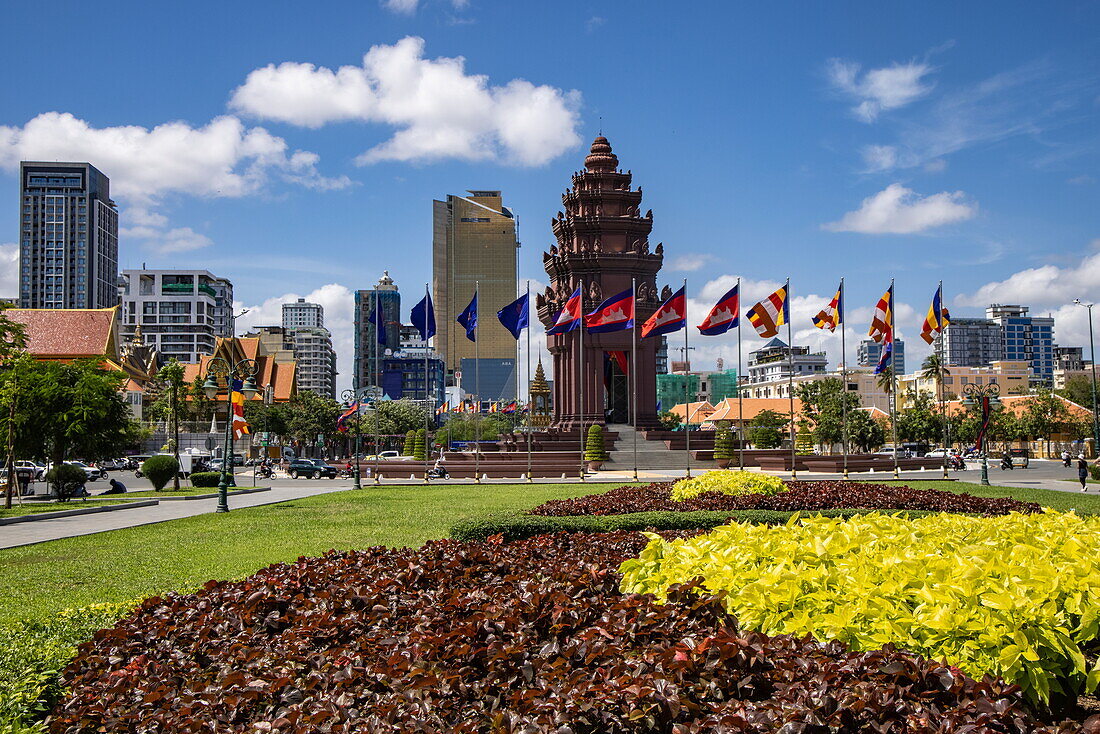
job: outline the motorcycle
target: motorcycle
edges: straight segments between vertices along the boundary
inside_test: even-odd
[[[955,455],[949,458],[949,467],[955,471],[963,471],[967,468],[965,460],[961,456]]]
[[[1000,470],[1013,470],[1014,468],[1012,460],[1010,457],[1003,457],[1000,464]]]
[[[255,473],[256,477],[266,479],[273,477],[273,471],[271,467],[266,465],[261,465],[255,468]]]
[[[427,475],[428,479],[450,479],[450,475],[445,468],[440,466],[428,470]]]

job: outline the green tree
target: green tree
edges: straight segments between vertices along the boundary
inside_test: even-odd
[[[735,454],[735,446],[733,434],[729,428],[720,428],[715,432],[714,441],[714,459],[720,461],[729,461],[733,459]]]
[[[876,382],[879,388],[888,395],[893,394],[893,387],[894,383],[893,378],[893,368],[887,365],[878,376]]]
[[[873,419],[867,411],[857,410],[848,414],[848,433],[851,444],[862,452],[868,452],[883,445],[885,441],[885,430],[879,422]]]
[[[184,367],[173,357],[168,363],[159,369],[147,389],[147,393],[156,396],[148,410],[152,419],[169,421],[172,454],[179,465],[179,422],[181,417],[189,413],[187,401],[187,388],[184,378]],[[174,490],[180,490],[179,473],[177,470],[172,476]]]
[[[1041,440],[1045,442],[1047,455],[1049,453],[1052,434],[1063,431],[1070,417],[1069,411],[1062,399],[1050,391],[1041,391],[1026,400],[1026,407],[1019,421],[1019,434],[1031,440]]]
[[[670,411],[663,411],[658,415],[658,419],[662,427],[666,430],[675,430],[681,425],[682,421],[681,417],[677,414]]]
[[[812,429],[812,441],[820,446],[830,446],[843,442],[844,430],[844,413],[847,412],[850,421],[851,416],[860,406],[859,396],[845,390],[842,381],[836,377],[799,384],[796,388],[796,396],[801,402],[803,417],[800,421],[800,428]]]
[[[374,427],[375,415],[377,415],[378,431],[381,435],[400,435],[426,426],[426,410],[422,405],[410,400],[402,399],[389,401],[378,401],[375,407],[364,420],[364,429],[373,433]]]
[[[1093,386],[1091,377],[1080,375],[1067,379],[1065,388],[1056,391],[1057,394],[1072,402],[1082,406],[1091,411],[1093,408]]]
[[[501,433],[512,431],[511,421],[505,416],[496,414],[484,415],[450,414],[437,433],[443,433],[445,441],[493,440],[498,439]]]
[[[427,457],[427,433],[425,428],[420,428],[415,431],[412,456],[418,461],[426,461]]]
[[[265,431],[277,436],[289,436],[290,432],[287,425],[287,409],[285,405],[279,404],[266,404],[259,400],[245,401],[244,408],[245,417],[253,432],[260,431]],[[349,430],[354,429],[349,424]],[[367,430],[365,425],[362,430]],[[349,422],[355,419],[351,418]]]
[[[771,449],[781,446],[784,434],[784,428],[788,423],[788,417],[771,410],[762,410],[749,422],[748,438],[754,447],[761,449]]]
[[[938,354],[933,353],[922,362],[921,378],[932,380],[935,384],[937,389],[937,396],[944,383],[944,379],[951,374],[949,368],[943,361]]]
[[[933,397],[925,392],[914,392],[909,394],[908,407],[897,414],[897,432],[900,440],[927,443],[932,443],[942,436],[943,426],[937,403]]]
[[[404,456],[413,456],[415,451],[416,435],[416,430],[413,429],[406,432],[401,453]]]
[[[286,426],[288,433],[302,448],[314,446],[319,435],[323,440],[336,434],[336,422],[341,411],[339,405],[336,401],[308,391],[301,391],[296,394],[293,399],[286,404]]]
[[[7,363],[13,358],[23,356],[26,347],[25,332],[22,324],[12,321],[3,313],[8,306],[0,306],[0,365]],[[14,414],[17,409],[18,397],[15,382],[8,388],[13,391],[13,395],[7,399],[8,409],[8,428],[5,435],[7,480],[5,492],[5,508],[10,509],[14,492],[15,473],[14,468],[14,452],[15,430]]]
[[[584,455],[585,461],[594,462],[605,461],[610,457],[606,450],[602,425],[594,424],[588,428]]]

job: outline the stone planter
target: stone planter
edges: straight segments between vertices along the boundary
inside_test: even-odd
[[[731,465],[732,461],[731,459],[716,459],[717,466],[722,469],[726,469]]]
[[[599,470],[603,464],[603,460],[599,460],[595,461],[588,461],[587,466],[588,470],[594,472]]]

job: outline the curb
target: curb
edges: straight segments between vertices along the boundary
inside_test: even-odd
[[[95,507],[90,507],[72,510],[39,513],[5,518],[0,518],[0,526],[5,525],[38,520],[54,519],[78,516],[82,515],[153,506],[159,504],[158,500],[153,499]]]

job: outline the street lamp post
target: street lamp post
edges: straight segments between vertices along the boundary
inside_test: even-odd
[[[989,487],[987,453],[986,448],[987,444],[986,431],[990,415],[993,409],[1000,405],[999,395],[1000,389],[997,383],[987,385],[969,384],[963,387],[964,399],[961,404],[967,408],[979,406],[981,411],[981,422],[979,450],[981,454],[982,464],[981,484]]]
[[[354,417],[354,446],[353,453],[354,489],[358,490],[361,489],[361,473],[359,461],[360,445],[360,417],[361,415],[358,404],[358,395],[356,391],[349,389],[342,392],[341,399],[350,407],[354,406],[356,410]]]
[[[203,389],[208,399],[215,400],[223,383],[226,390],[227,416],[226,420],[225,439],[219,486],[219,497],[216,513],[225,513],[229,511],[227,499],[228,493],[229,477],[233,464],[232,437],[233,407],[232,401],[233,383],[237,379],[243,383],[239,391],[247,400],[253,398],[259,391],[255,378],[257,367],[255,360],[245,359],[235,362],[224,358],[216,357],[209,361]]]
[[[1092,398],[1093,406],[1094,440],[1093,449],[1100,457],[1100,411],[1100,406],[1097,405],[1097,387],[1096,360],[1092,313],[1093,303],[1085,303],[1080,299],[1075,299],[1074,304],[1088,308],[1089,331],[1090,339],[1090,357],[1092,377]]]

